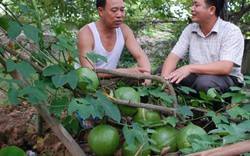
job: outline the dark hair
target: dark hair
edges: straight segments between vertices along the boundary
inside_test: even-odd
[[[105,8],[106,2],[106,0],[96,0],[96,8],[100,7]],[[124,1],[125,0],[123,0],[123,1]]]
[[[105,8],[106,2],[106,0],[96,0],[96,8],[100,7]]]
[[[223,9],[224,5],[224,0],[205,0],[206,4],[209,6],[215,6],[216,8],[216,16],[220,16],[221,13]]]

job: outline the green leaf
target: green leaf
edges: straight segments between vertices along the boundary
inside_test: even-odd
[[[237,106],[238,107],[234,107],[226,111],[233,119],[235,119],[239,117],[246,118],[244,119],[249,119],[250,118],[250,114],[245,110]]]
[[[22,28],[17,22],[15,22],[11,21],[10,23],[9,21],[9,27],[7,31],[8,35],[10,39],[14,39],[19,35],[20,35]]]
[[[28,6],[21,4],[19,4],[19,6],[22,12],[26,15],[28,15],[30,8],[29,10]]]
[[[207,95],[213,98],[215,98],[217,95],[217,90],[216,92],[215,88],[211,88],[207,91]]]
[[[52,44],[52,47],[53,49],[61,51],[65,49],[61,46],[56,44]]]
[[[144,147],[148,147],[149,145],[148,141],[149,139],[147,132],[138,124],[133,122],[132,127],[133,128],[129,129],[126,124],[123,128],[123,133],[125,138],[125,142],[129,145],[134,145],[136,139],[140,144],[141,144],[145,143]]]
[[[43,72],[43,76],[47,76],[60,75],[64,73],[62,68],[58,65],[53,65],[51,66],[50,66],[46,68],[45,69]]]
[[[133,132],[132,134],[128,127],[126,124],[123,128],[123,132],[125,140],[128,145],[134,144],[135,138]]]
[[[197,93],[197,91],[189,87],[183,86],[182,86],[178,88],[180,89],[180,90],[187,94],[193,93]]]
[[[250,76],[244,76],[244,83],[246,84],[250,84]]]
[[[250,132],[250,120],[245,120],[247,121],[244,121],[238,124],[237,126],[242,129],[246,132]]]
[[[99,54],[91,53],[93,52],[89,52],[88,51],[87,56],[92,62],[97,63],[98,58],[99,59],[102,60],[102,61],[107,63],[107,58]]]
[[[19,103],[19,99],[18,99],[20,92],[20,91],[13,87],[10,87],[8,93],[7,94],[10,101],[13,105],[17,106]]]
[[[72,71],[71,71],[66,75],[67,79],[67,81],[72,89],[75,89],[77,87],[78,81],[77,74],[74,70]]]
[[[37,104],[41,101],[44,101],[46,104],[47,99],[46,95],[44,91],[32,86],[28,86],[26,87],[25,87],[21,93],[23,95],[28,97],[28,102],[32,104]]]
[[[154,146],[150,146],[150,149],[155,152],[158,153],[162,152],[157,148]]]
[[[165,93],[166,92],[162,92],[159,87],[158,88],[151,90],[147,91],[150,92],[148,93],[154,96],[155,97],[161,98],[162,99],[168,103],[172,103],[173,102],[172,99],[173,101],[173,96]]]
[[[227,98],[231,97],[231,103],[237,104],[238,103],[242,102],[246,97],[246,95],[241,93],[235,93],[229,92],[231,93],[224,93],[222,96],[222,98]]]
[[[67,76],[63,75],[54,75],[56,76],[52,76],[52,81],[54,85],[58,88],[63,86],[63,85],[67,83]]]
[[[36,70],[27,62],[23,61],[19,63],[18,63],[16,67],[16,69],[20,72],[23,77],[24,75],[24,78],[28,79],[31,75],[32,74],[36,73]]]
[[[7,30],[9,26],[9,24],[8,24],[10,20],[9,18],[2,16],[0,18],[0,27],[1,27],[5,30]],[[2,3],[0,0],[0,5]]]
[[[4,53],[4,48],[3,50],[2,46],[0,46],[0,53],[3,57]]]
[[[73,131],[75,135],[76,133],[77,135],[77,133],[79,129],[79,120],[71,116],[67,116],[62,122],[62,124],[68,132],[69,132]]]
[[[211,117],[213,122],[217,125],[218,124],[223,123],[221,122],[228,123],[229,123],[228,119],[223,115],[218,114],[218,115],[213,111],[211,111],[207,113],[206,116]]]
[[[146,96],[150,95],[149,94],[148,90],[149,92],[149,86],[142,86],[142,88],[141,86],[139,90],[138,88],[138,92],[141,97]]]
[[[49,109],[49,110],[51,114],[55,113],[58,117],[60,117],[62,112],[63,112],[64,108],[68,107],[69,103],[69,99],[66,97],[64,97],[60,99],[55,99],[53,100]]]
[[[193,115],[193,113],[189,107],[185,105],[184,106],[178,105],[177,108],[178,108],[177,113],[179,113],[181,115],[185,118],[192,117]]]
[[[238,91],[236,92],[238,92],[242,90],[242,88],[240,87],[239,87],[234,86],[230,87],[230,90],[234,92]]]
[[[21,81],[14,79],[4,79],[0,77],[0,82],[4,81],[11,85],[14,84],[21,86],[23,86],[23,83]]]
[[[177,118],[173,117],[166,117],[168,118],[164,119],[164,124],[165,122],[173,126],[174,128],[176,126],[179,121]]]
[[[247,103],[243,105],[242,108],[243,109],[247,111],[249,114],[250,112],[250,103]]]
[[[21,63],[15,64],[15,62],[13,60],[9,59],[7,61],[7,72],[11,72],[15,70],[18,70],[16,71],[20,72],[21,75],[24,76],[25,79],[29,78],[31,75],[32,74],[36,73],[36,71],[28,62],[24,61],[20,62]]]
[[[217,126],[218,128],[211,131],[208,133],[213,133],[222,134],[223,143],[224,145],[227,144],[236,142],[245,140],[250,138],[248,134],[244,133],[250,130],[244,127],[246,125],[237,125],[234,123],[229,124],[231,125],[222,124],[218,124]],[[249,124],[249,122],[248,122],[244,124]]]
[[[43,80],[35,80],[34,83],[36,87],[42,90],[45,90],[47,85],[46,82],[45,84]]]
[[[121,117],[120,111],[119,110],[116,105],[115,106],[111,100],[109,100],[106,96],[105,97],[101,91],[97,90],[98,100],[99,103],[103,106],[104,110],[109,117],[111,117],[111,118],[119,123],[120,123]]]
[[[84,119],[89,118],[89,117],[91,114],[93,118],[97,117],[102,118],[104,116],[104,112],[97,102],[97,100],[92,97],[93,96],[88,95],[84,98],[80,99],[81,98],[76,99],[73,99],[70,103],[68,108],[68,112],[71,116],[72,114],[73,113],[78,112],[79,115]]]
[[[16,65],[12,59],[7,59],[6,63],[7,71],[7,72],[11,72],[15,70],[16,70]]]
[[[24,33],[26,36],[35,42],[38,42],[40,40],[39,33],[41,32],[38,28],[31,25],[24,25],[23,27]]]

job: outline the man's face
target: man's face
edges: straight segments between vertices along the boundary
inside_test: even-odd
[[[123,0],[107,0],[106,3],[105,8],[98,8],[98,10],[102,18],[108,26],[112,27],[113,28],[119,28],[122,23],[125,17],[125,8]]]
[[[192,6],[191,8],[192,20],[193,22],[202,23],[204,21],[208,20],[210,17],[211,13],[213,13],[211,9],[211,7],[208,7],[205,2],[205,0],[193,0]]]

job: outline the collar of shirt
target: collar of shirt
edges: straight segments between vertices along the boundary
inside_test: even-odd
[[[202,37],[206,37],[201,30],[199,24],[196,23],[192,24],[194,25],[192,29],[192,33],[195,33]],[[220,25],[222,21],[223,20],[219,17],[216,22],[214,26],[210,32],[209,32],[207,36],[208,36],[212,33],[218,33]]]

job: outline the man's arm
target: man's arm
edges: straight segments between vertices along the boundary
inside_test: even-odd
[[[81,66],[87,67],[93,69],[93,62],[91,62],[88,58],[87,60],[87,55],[85,55],[89,52],[92,52],[93,47],[94,43],[94,41],[92,33],[90,29],[86,24],[84,27],[80,29],[77,36],[78,42],[77,46],[79,54],[79,58]]]
[[[168,78],[171,73],[175,70],[178,62],[179,62],[180,58],[181,57],[179,57],[175,54],[174,53],[170,53],[165,60],[163,64],[162,70],[161,72],[161,76],[167,79],[170,79]]]
[[[138,66],[137,68],[120,69],[124,72],[132,73],[137,74],[150,74],[150,71],[151,67],[150,62],[147,56],[142,49],[135,38],[135,37],[131,29],[125,24],[124,23],[121,27],[124,36],[125,42],[125,44],[132,56],[136,59]]]
[[[170,53],[166,59],[163,65],[162,74],[161,73],[162,76],[170,81],[170,83],[178,83],[192,73],[199,74],[221,75],[229,75],[233,67],[233,62],[229,61],[219,61],[206,64],[191,64],[183,66],[175,70],[177,64],[180,59],[178,56],[172,53]]]

